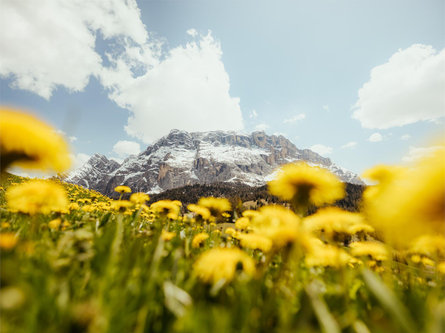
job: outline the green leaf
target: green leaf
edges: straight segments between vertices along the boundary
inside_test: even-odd
[[[333,316],[330,312],[326,304],[320,294],[318,285],[315,281],[306,286],[305,290],[310,300],[315,313],[323,331],[327,333],[340,333],[341,331],[338,324]]]

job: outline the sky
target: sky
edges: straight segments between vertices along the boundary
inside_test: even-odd
[[[30,111],[59,129],[71,144],[75,168],[97,152],[120,161],[129,155],[138,153],[174,128],[190,131],[228,130],[246,133],[263,129],[267,134],[284,135],[300,149],[309,148],[329,158],[339,165],[360,174],[373,165],[409,163],[434,150],[435,142],[445,139],[445,2],[441,0],[306,0],[210,0],[152,1],[118,0],[42,0],[37,4],[32,0],[0,0],[0,104]]]

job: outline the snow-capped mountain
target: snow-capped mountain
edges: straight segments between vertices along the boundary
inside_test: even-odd
[[[79,169],[70,174],[66,180],[100,192],[108,195],[112,194],[115,187],[122,184],[131,187],[133,191],[152,193],[158,193],[165,190],[198,183],[203,184],[218,182],[238,182],[253,186],[261,186],[273,177],[275,169],[283,164],[300,160],[328,169],[339,177],[343,181],[356,184],[363,184],[360,178],[355,174],[332,163],[330,159],[323,157],[308,149],[301,150],[283,136],[269,136],[262,132],[254,132],[248,135],[219,131],[190,133],[185,131],[172,130],[168,135],[162,138],[138,155],[130,156],[120,164],[99,154],[95,154]]]

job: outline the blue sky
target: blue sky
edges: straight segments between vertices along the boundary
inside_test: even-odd
[[[438,136],[444,136],[445,92],[445,3],[441,1],[344,1],[340,0],[282,1],[142,1],[94,0],[81,2],[43,0],[37,9],[31,0],[2,1],[0,43],[0,103],[31,110],[67,134],[78,164],[96,152],[120,159],[144,149],[151,142],[175,128],[198,131],[220,129],[250,132],[261,128],[269,134],[283,134],[300,148],[312,148],[342,166],[359,173],[376,164],[408,162],[428,151]]]

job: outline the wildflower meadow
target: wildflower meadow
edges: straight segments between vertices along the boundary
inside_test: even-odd
[[[256,210],[234,208],[226,198],[207,197],[187,206],[176,200],[151,201],[147,193],[134,193],[124,184],[115,188],[120,199],[113,200],[97,192],[63,182],[63,177],[48,179],[30,179],[16,176],[7,172],[12,165],[62,172],[70,165],[67,146],[54,130],[39,120],[20,111],[3,109],[0,118],[1,167],[0,212],[1,285],[0,290],[0,332],[46,332],[304,332],[384,332],[445,332],[445,146],[416,164],[406,167],[378,165],[363,175],[376,184],[366,188],[359,212],[348,212],[331,205],[344,196],[344,184],[326,170],[300,162],[283,166],[269,185],[269,192],[288,203],[284,205],[265,205]],[[319,207],[316,213],[308,215],[311,206]]]

